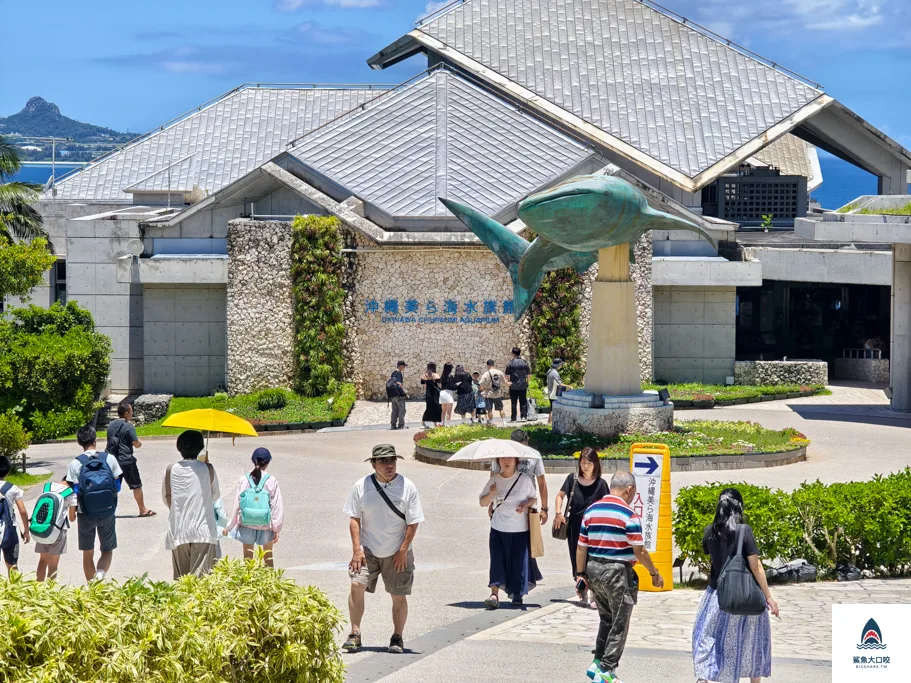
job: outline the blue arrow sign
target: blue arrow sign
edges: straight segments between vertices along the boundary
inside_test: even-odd
[[[647,456],[648,462],[634,462],[634,468],[643,468],[648,470],[644,473],[649,475],[654,473],[659,467],[659,463],[651,456]]]

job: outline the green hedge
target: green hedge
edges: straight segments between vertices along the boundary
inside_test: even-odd
[[[114,683],[179,682],[212,683],[226,681],[259,683],[285,681],[342,683],[344,667],[334,639],[343,618],[327,597],[316,588],[300,586],[277,571],[263,567],[261,561],[221,560],[206,577],[187,576],[173,583],[134,579],[122,584],[110,580],[77,587],[50,582],[40,584],[17,575],[0,584],[0,682],[36,682],[77,681]]]
[[[106,336],[96,332],[91,314],[72,301],[63,306],[57,302],[47,310],[35,306],[10,310],[9,318],[0,322],[0,411],[18,410],[37,440],[66,435],[92,417],[96,399],[105,383],[110,369],[111,343]]]
[[[528,318],[535,347],[533,372],[543,385],[546,381],[546,375],[551,366],[553,358],[559,357],[566,362],[560,372],[563,382],[574,386],[580,383],[584,374],[583,351],[583,340],[581,334],[581,318],[580,295],[583,282],[582,277],[570,267],[546,273],[541,285],[530,306]]]
[[[819,481],[803,484],[791,493],[743,483],[685,487],[676,496],[673,520],[675,541],[682,555],[706,571],[710,562],[702,549],[703,530],[713,519],[720,491],[730,485],[741,491],[745,502],[745,519],[753,528],[762,559],[787,561],[804,558],[825,572],[831,572],[838,563],[847,562],[878,575],[893,576],[911,573],[911,468],[886,476],[876,476],[872,481],[824,484]]]

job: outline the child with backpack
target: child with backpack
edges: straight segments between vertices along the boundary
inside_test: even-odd
[[[476,412],[475,416],[478,424],[482,424],[482,421],[485,419],[487,411],[486,401],[480,387],[480,373],[475,370],[472,374],[472,390],[475,398]],[[472,419],[470,423],[474,424],[476,420]]]
[[[66,478],[68,484],[75,487],[77,498],[77,516],[78,548],[83,554],[83,570],[87,581],[103,580],[110,569],[114,550],[117,546],[115,514],[120,483],[123,473],[115,456],[109,453],[97,451],[97,437],[95,428],[86,424],[77,431],[77,442],[83,450],[82,454],[73,460],[68,467]],[[96,565],[94,556],[96,533],[101,553]]]
[[[35,552],[40,555],[36,572],[36,580],[41,583],[46,579],[55,579],[61,555],[66,553],[67,545],[67,533],[70,526],[76,519],[77,496],[74,489],[64,479],[59,482],[47,482],[35,504],[28,529],[35,540]]]
[[[19,553],[19,538],[13,508],[18,509],[24,530],[22,538],[24,543],[29,543],[30,538],[26,508],[22,499],[23,493],[19,487],[5,480],[12,468],[10,460],[5,456],[0,456],[0,552],[6,565],[9,574],[17,568]]]
[[[272,547],[278,542],[283,523],[283,506],[280,488],[277,479],[265,472],[272,458],[271,453],[265,448],[260,447],[254,450],[251,459],[255,468],[240,479],[236,492],[233,518],[222,533],[240,541],[243,545],[244,559],[253,559],[255,546],[261,546],[265,552],[264,559],[267,566],[273,567]]]

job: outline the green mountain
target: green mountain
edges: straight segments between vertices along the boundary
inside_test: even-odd
[[[8,117],[0,117],[0,135],[17,135],[25,137],[67,137],[81,143],[122,143],[134,138],[134,134],[117,132],[111,129],[84,123],[62,115],[59,108],[54,104],[36,96],[29,99],[24,108],[19,112]]]

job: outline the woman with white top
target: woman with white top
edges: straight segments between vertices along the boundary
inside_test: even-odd
[[[493,503],[489,541],[490,564],[489,575],[490,596],[484,603],[491,610],[499,608],[499,591],[503,587],[514,605],[521,605],[524,597],[542,577],[535,564],[531,562],[529,524],[529,508],[533,507],[537,500],[534,480],[518,471],[518,458],[512,457],[498,458],[500,472],[491,476],[480,495],[479,502],[483,508]]]

